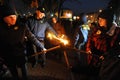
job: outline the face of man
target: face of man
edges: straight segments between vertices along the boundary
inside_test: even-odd
[[[15,15],[10,15],[8,16],[7,16],[3,18],[4,22],[8,24],[8,26],[10,26],[15,25],[17,18],[17,16]]]
[[[45,14],[41,12],[38,10],[36,10],[36,13],[37,19],[41,19],[46,16],[45,15]]]
[[[107,27],[107,23],[106,19],[102,18],[100,18],[99,17],[98,22],[101,27]]]

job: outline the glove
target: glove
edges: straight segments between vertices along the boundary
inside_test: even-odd
[[[89,50],[88,52],[87,50],[87,54],[91,54],[93,53]]]
[[[43,48],[42,52],[45,54],[47,51],[47,49],[45,48]]]

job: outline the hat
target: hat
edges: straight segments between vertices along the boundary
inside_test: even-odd
[[[107,10],[103,10],[99,15],[98,18],[101,17],[99,18],[103,18],[107,20],[111,20],[112,22],[113,18],[113,11],[110,9],[105,9]]]
[[[41,6],[40,6],[36,9],[43,13],[45,13],[45,8]]]
[[[10,6],[6,5],[2,5],[1,7],[0,5],[0,14],[3,18],[4,17],[11,15],[16,15],[15,12],[15,10]]]
[[[113,22],[113,18],[114,12],[110,9],[105,9],[107,10],[103,10],[99,15],[98,18],[101,18],[106,19],[107,23],[108,31],[112,26]]]

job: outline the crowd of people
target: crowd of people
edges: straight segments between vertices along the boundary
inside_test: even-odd
[[[17,16],[16,11],[9,5],[3,5],[1,6],[0,7],[0,55],[0,60],[3,61],[10,71],[13,77],[13,80],[19,80],[19,77],[17,69],[18,67],[21,68],[22,76],[23,80],[27,80],[28,79],[27,75],[26,62],[29,60],[33,67],[40,62],[42,68],[43,67],[44,67],[46,63],[46,49],[45,42],[46,34],[47,32],[51,32],[56,36],[62,36],[63,34],[67,36],[65,28],[57,18],[56,16],[52,17],[50,22],[46,21],[45,8],[41,6],[40,6],[35,10],[35,14],[34,15],[27,18],[24,22],[20,20]],[[98,61],[96,60],[101,60],[102,61],[99,68],[99,80],[119,80],[120,78],[119,76],[120,72],[119,65],[120,67],[120,27],[118,27],[115,23],[113,19],[114,14],[112,10],[110,9],[106,9],[101,12],[98,17],[98,21],[97,23],[93,23],[91,24],[91,28],[87,23],[87,18],[85,13],[81,13],[80,18],[80,20],[73,33],[71,44],[73,48],[86,51],[86,55],[82,55],[79,51],[74,54],[76,55],[75,59],[77,59],[77,66],[82,64],[93,65]],[[33,57],[27,57],[43,50],[43,54]],[[50,40],[49,45],[55,46],[61,44],[58,42],[59,43],[51,41]],[[4,64],[0,62],[0,69],[2,69],[3,65]],[[58,53],[62,50],[58,50],[57,53]],[[97,59],[96,58],[94,55],[97,55]]]

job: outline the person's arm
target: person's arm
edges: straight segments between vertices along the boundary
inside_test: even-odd
[[[91,54],[92,53],[91,50],[92,46],[95,46],[93,42],[93,39],[96,34],[97,31],[99,30],[97,26],[93,29],[92,30],[92,31],[90,35],[88,36],[88,40],[86,44],[86,52]]]
[[[47,30],[47,31],[52,33],[56,35],[57,37],[58,34],[57,33],[48,22],[46,22]]]
[[[42,43],[33,35],[35,34],[31,34],[33,33],[28,29],[30,28],[26,27],[26,34],[25,35],[27,36],[28,40],[32,41],[33,43],[34,44],[38,47],[42,49],[43,50],[45,50],[44,44],[43,46]]]
[[[91,51],[91,37],[89,35],[88,40],[86,44],[86,52],[89,54],[93,53]]]
[[[73,36],[73,43],[74,47],[78,48],[81,42],[82,43],[84,39],[84,38],[82,33],[80,29],[82,28],[79,26],[78,26],[75,31],[75,32]]]
[[[33,25],[35,25],[31,23],[33,23],[33,19],[34,18],[31,17],[27,18],[25,25],[26,23],[26,25],[30,30],[31,32],[33,29]]]
[[[77,28],[74,33],[73,38],[73,39],[72,43],[74,47],[76,46],[79,38],[78,28]]]

